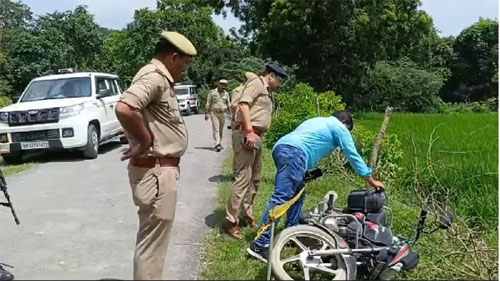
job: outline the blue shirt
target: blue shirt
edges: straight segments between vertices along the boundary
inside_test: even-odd
[[[372,172],[371,168],[367,166],[365,162],[359,154],[354,144],[351,134],[344,124],[339,121],[336,117],[317,117],[305,121],[293,131],[279,139],[275,146],[282,144],[290,145],[301,149],[306,154],[306,169],[309,170],[317,166],[318,162],[329,154],[338,147],[343,151],[352,167],[353,167],[358,175],[365,177],[370,176]]]

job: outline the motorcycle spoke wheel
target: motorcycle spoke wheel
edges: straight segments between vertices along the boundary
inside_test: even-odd
[[[346,280],[348,275],[347,272],[347,267],[343,258],[341,255],[323,256],[309,256],[309,250],[322,250],[337,249],[337,244],[335,239],[325,232],[317,228],[310,226],[297,226],[284,230],[278,237],[272,251],[271,260],[273,264],[273,272],[278,280]]]

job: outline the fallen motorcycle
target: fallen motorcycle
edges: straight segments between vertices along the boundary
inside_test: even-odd
[[[453,220],[453,213],[443,213],[438,220],[439,226],[430,231],[426,230],[426,221],[428,213],[425,207],[421,210],[415,237],[407,238],[394,234],[387,223],[388,211],[387,202],[388,198],[385,192],[380,192],[373,190],[357,190],[351,192],[348,198],[348,205],[344,208],[336,208],[335,204],[338,197],[334,191],[328,192],[316,208],[302,213],[299,225],[285,229],[277,236],[271,252],[270,259],[273,275],[279,280],[353,280],[357,279],[384,280],[391,280],[397,277],[398,273],[411,270],[417,266],[420,256],[412,250],[412,246],[418,241],[422,234],[430,234],[440,229],[447,229],[451,227]]]

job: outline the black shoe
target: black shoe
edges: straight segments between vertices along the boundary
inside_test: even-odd
[[[217,144],[215,147],[216,148],[214,148],[216,152],[220,152],[221,150]]]
[[[248,254],[257,259],[265,263],[267,263],[269,255],[269,248],[267,247],[263,247],[259,246],[254,242],[253,241],[248,249],[247,247],[247,250]]]
[[[0,266],[0,280],[3,281],[9,281],[14,280],[14,278],[13,274],[12,274],[3,268],[1,264]]]
[[[232,128],[229,124],[229,126],[227,126],[227,129],[231,129]]]

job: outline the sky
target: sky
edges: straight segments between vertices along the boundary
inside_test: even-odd
[[[133,19],[134,11],[140,8],[147,8],[154,9],[156,6],[156,0],[20,0],[24,3],[27,4],[36,15],[40,15],[58,10],[59,11],[72,10],[78,5],[87,5],[90,12],[95,15],[95,19],[98,24],[104,27],[115,29],[122,29]],[[440,32],[440,36],[458,35],[464,28],[469,26],[478,21],[479,17],[495,19],[498,19],[498,0],[420,0],[424,3],[420,8],[424,10],[433,18],[435,26]],[[214,22],[221,27],[227,33],[232,26],[237,28],[242,24],[229,12],[225,20],[222,16],[213,16]]]

